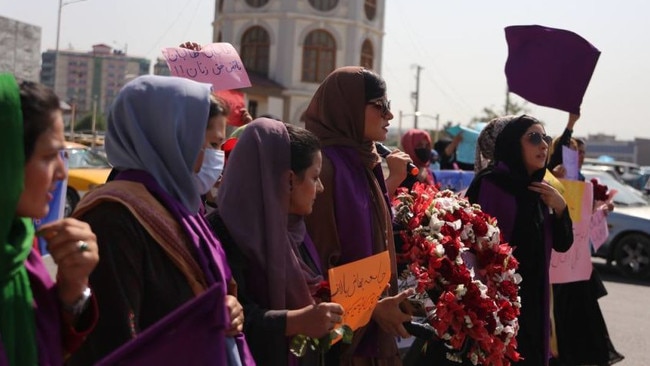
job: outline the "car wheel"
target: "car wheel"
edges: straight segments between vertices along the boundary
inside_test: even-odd
[[[64,217],[67,217],[71,215],[80,199],[78,194],[77,193],[73,188],[69,187],[68,187],[66,192],[66,196],[64,212]]]
[[[628,234],[618,240],[615,248],[614,257],[617,267],[622,271],[624,275],[640,279],[650,276],[650,237],[640,234]]]

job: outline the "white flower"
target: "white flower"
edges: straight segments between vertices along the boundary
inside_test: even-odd
[[[439,243],[435,246],[435,248],[434,252],[437,257],[443,257],[445,253],[445,250],[443,245]]]
[[[468,328],[472,328],[473,326],[473,324],[470,317],[467,315],[465,315],[464,318],[466,324]]]
[[[471,361],[473,365],[478,365],[478,356],[477,354],[472,352],[470,356],[470,361]]]
[[[456,287],[455,292],[455,294],[458,299],[460,299],[467,293],[467,289],[465,288],[464,284],[460,284]]]

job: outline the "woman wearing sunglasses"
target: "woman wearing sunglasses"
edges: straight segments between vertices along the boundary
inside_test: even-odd
[[[303,117],[306,128],[318,136],[322,145],[323,159],[321,177],[325,190],[316,198],[312,214],[306,217],[307,228],[320,257],[324,274],[329,268],[358,260],[388,250],[392,259],[392,277],[390,293],[378,302],[372,315],[372,320],[367,326],[355,331],[352,345],[335,345],[336,349],[328,353],[335,358],[340,358],[333,363],[345,365],[401,365],[394,336],[409,337],[402,323],[411,320],[410,316],[401,312],[398,306],[400,301],[409,296],[409,291],[397,295],[395,251],[392,232],[391,215],[387,192],[393,192],[406,176],[406,165],[410,160],[408,154],[395,150],[387,156],[389,176],[385,181],[374,142],[386,140],[388,123],[393,117],[386,94],[386,84],[378,74],[360,67],[342,67],[332,72],[323,82],[314,95]]]
[[[470,202],[481,204],[483,211],[497,218],[502,235],[514,248],[514,255],[520,263],[518,271],[523,279],[520,284],[521,310],[519,321],[520,328],[517,336],[518,350],[525,359],[516,365],[548,365],[550,353],[549,341],[550,319],[549,271],[551,248],[560,252],[568,251],[573,241],[572,224],[566,202],[559,192],[543,180],[551,138],[547,136],[541,123],[533,117],[524,115],[502,117],[502,128],[495,138],[493,155],[489,151],[481,154],[494,156],[494,161],[476,175],[466,194]]]

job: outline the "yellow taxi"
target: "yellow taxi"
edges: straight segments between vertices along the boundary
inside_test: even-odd
[[[72,212],[81,198],[91,189],[105,183],[107,178],[111,171],[111,167],[107,159],[102,155],[90,149],[89,147],[82,144],[71,142],[66,142],[65,147],[68,157],[68,177],[64,215],[69,216]]]

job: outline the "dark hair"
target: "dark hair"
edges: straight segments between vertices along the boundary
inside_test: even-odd
[[[313,160],[316,153],[321,150],[320,140],[311,132],[303,128],[286,123],[285,124],[290,139],[291,169],[295,174],[302,178],[306,170],[313,164]]]
[[[211,93],[210,96],[210,101],[209,118],[220,116],[225,116],[227,117],[230,113],[230,109],[226,101],[219,97]]]
[[[52,127],[53,123],[52,113],[61,109],[60,101],[56,94],[49,88],[42,84],[28,81],[23,81],[20,85],[20,100],[23,119],[24,141],[24,151],[25,161],[29,160],[34,150],[36,142],[40,135]]]
[[[578,146],[578,147],[586,145],[584,140],[580,138],[573,138]]]
[[[364,79],[364,83],[365,101],[367,102],[379,98],[383,97],[386,93],[387,88],[384,79],[379,75],[373,71],[367,69],[363,69],[362,72]]]

